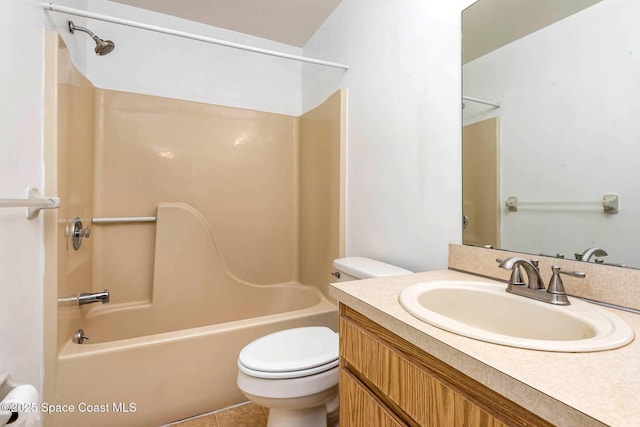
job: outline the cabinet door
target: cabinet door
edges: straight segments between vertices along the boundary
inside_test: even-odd
[[[372,393],[357,379],[345,369],[340,369],[340,427],[405,427],[406,425],[401,421]]]
[[[379,396],[403,421],[413,426],[454,427],[503,427],[507,425],[520,426],[551,426],[547,422],[454,369],[420,350],[356,312],[342,308],[343,312],[340,321],[340,353],[342,366],[367,385],[367,389]]]

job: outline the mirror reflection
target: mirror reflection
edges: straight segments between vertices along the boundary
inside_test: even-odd
[[[640,2],[624,0],[479,0],[463,12],[463,210],[468,223],[463,232],[463,243],[496,247],[509,250],[625,266],[640,267],[640,109],[640,28],[637,24],[640,13]]]

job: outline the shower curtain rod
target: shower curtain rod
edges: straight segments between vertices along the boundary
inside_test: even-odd
[[[500,103],[495,103],[487,101],[482,100],[475,98],[464,96],[462,96],[462,99],[467,101],[479,103],[486,105],[492,106],[496,108],[500,108]]]
[[[269,50],[203,36],[162,27],[114,17],[81,10],[48,2],[42,2],[43,9],[49,11],[68,14],[122,25],[180,37],[247,51],[287,59],[319,65],[348,70],[348,65],[332,62]]]

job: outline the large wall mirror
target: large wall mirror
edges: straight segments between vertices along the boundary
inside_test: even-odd
[[[463,244],[490,245],[503,249],[622,266],[640,268],[640,24],[640,0],[479,0],[463,12],[463,210],[468,222],[463,232]]]

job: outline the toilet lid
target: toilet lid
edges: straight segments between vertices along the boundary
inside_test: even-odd
[[[338,365],[338,334],[326,327],[303,327],[280,331],[262,337],[248,344],[240,353],[238,363],[239,369],[248,375],[265,378],[291,378],[309,375],[327,370]]]

